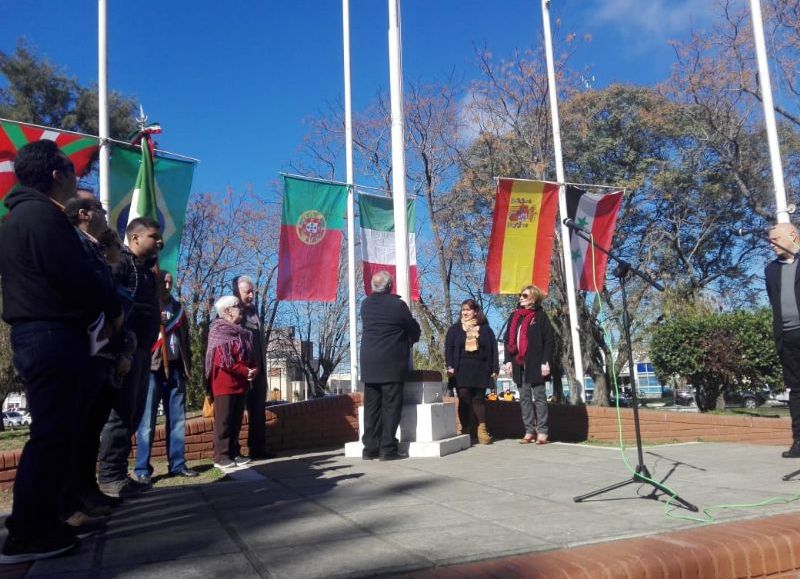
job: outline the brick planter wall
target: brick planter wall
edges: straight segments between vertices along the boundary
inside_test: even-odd
[[[267,448],[273,451],[297,450],[336,446],[358,439],[358,407],[361,403],[361,394],[356,393],[268,407],[266,413]],[[734,417],[651,410],[639,410],[643,441],[661,442],[718,441],[789,446],[792,440],[789,418]],[[550,405],[550,436],[552,440],[571,441],[594,440],[612,442],[617,440],[617,420],[615,408]],[[518,402],[487,401],[487,427],[496,438],[518,438],[524,434]],[[186,421],[186,459],[212,458],[213,419],[195,418]],[[21,451],[0,452],[0,489],[12,488]],[[156,427],[152,453],[153,458],[160,461],[166,458],[164,425]],[[620,409],[625,442],[635,442],[632,409]],[[247,420],[246,416],[240,438],[241,445],[247,450]]]

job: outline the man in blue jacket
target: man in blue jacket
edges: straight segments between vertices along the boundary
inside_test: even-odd
[[[362,441],[364,446],[362,457],[366,459],[394,460],[403,457],[398,451],[398,442],[395,436],[401,417],[404,380],[410,368],[410,346],[419,340],[421,331],[408,306],[396,295],[391,294],[393,282],[390,274],[384,270],[373,275],[371,282],[372,294],[363,300],[361,307],[362,337],[360,352],[361,378],[364,384],[364,433]]]
[[[51,140],[32,142],[20,149],[15,160],[15,171],[19,184],[4,200],[9,212],[0,229],[0,275],[2,279],[3,319],[12,326],[11,339],[14,365],[22,378],[32,419],[30,438],[24,448],[16,474],[12,512],[5,522],[9,532],[0,556],[0,563],[17,563],[52,557],[70,550],[78,544],[74,531],[59,520],[60,505],[75,457],[75,442],[79,425],[75,419],[83,403],[83,376],[89,357],[87,328],[102,312],[109,323],[108,332],[118,330],[122,323],[121,309],[115,293],[102,283],[74,228],[63,212],[64,203],[76,195],[76,176],[72,163]]]

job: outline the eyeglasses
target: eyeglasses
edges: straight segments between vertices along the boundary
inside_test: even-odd
[[[519,297],[527,299],[531,297],[529,293],[521,293]]]

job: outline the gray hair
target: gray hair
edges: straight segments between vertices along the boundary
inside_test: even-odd
[[[255,287],[255,285],[253,281],[249,276],[245,275],[241,275],[236,278],[236,281],[237,289],[239,284],[245,283],[249,283],[251,286]]]
[[[235,296],[227,295],[220,298],[215,302],[214,307],[217,315],[221,317],[223,313],[232,307],[235,307],[239,305],[239,301]]]
[[[382,270],[374,274],[371,280],[371,288],[374,293],[388,293],[391,291],[393,284],[393,279],[390,273]]]

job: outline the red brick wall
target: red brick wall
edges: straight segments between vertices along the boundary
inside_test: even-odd
[[[266,410],[267,448],[274,451],[298,450],[343,445],[358,438],[357,408],[361,403],[361,394],[350,394],[270,407]],[[639,412],[643,440],[652,442],[725,441],[789,446],[791,439],[790,419],[786,418],[735,417],[649,410]],[[573,441],[594,440],[612,442],[618,440],[616,409],[609,408],[550,405],[550,436],[552,440]],[[487,427],[496,438],[517,438],[524,434],[518,402],[487,401]],[[212,458],[212,419],[194,418],[186,422],[186,459]],[[0,452],[0,490],[12,487],[21,451]],[[625,442],[635,442],[632,409],[620,409]],[[165,458],[165,432],[162,424],[156,428],[152,454],[156,460]],[[246,450],[247,436],[247,417],[239,439]]]

